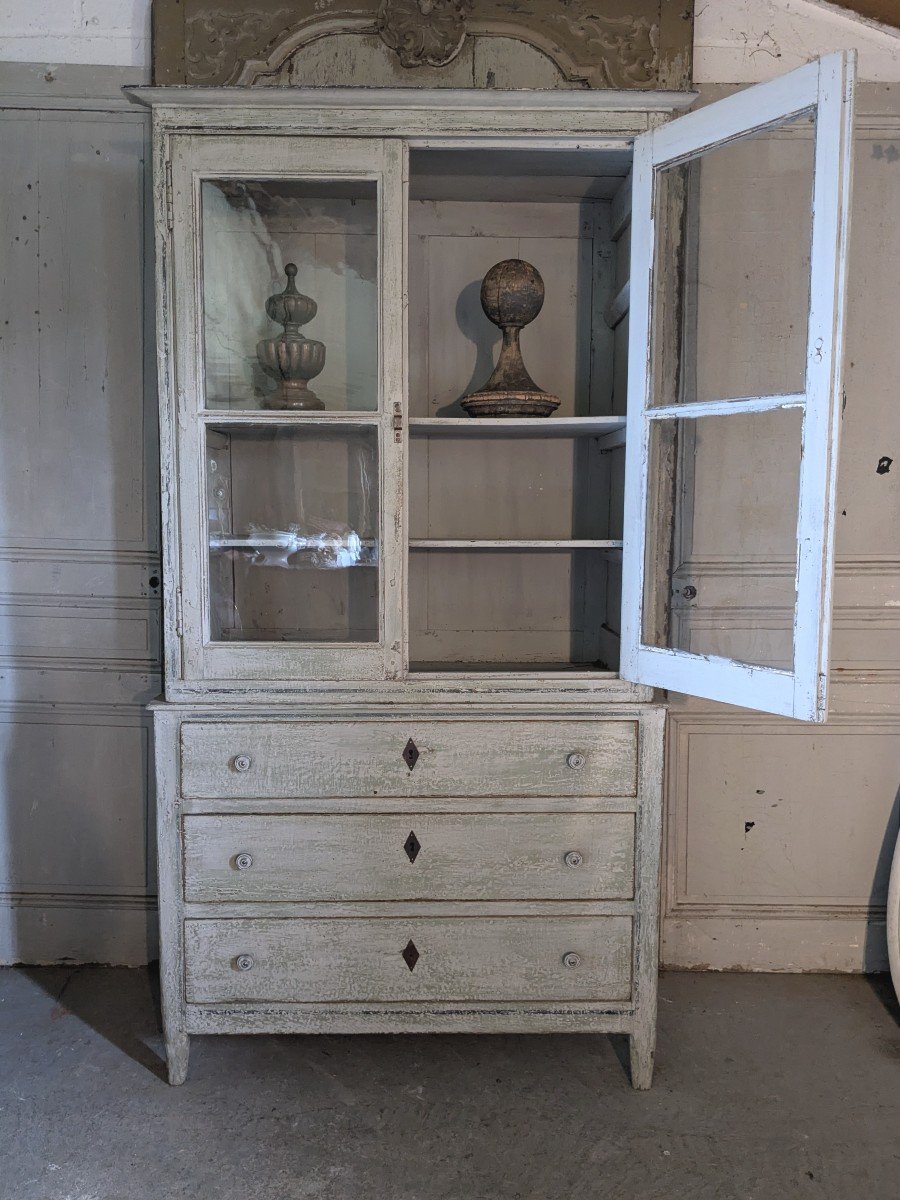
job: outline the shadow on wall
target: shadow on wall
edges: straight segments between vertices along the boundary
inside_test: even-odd
[[[894,855],[900,835],[900,787],[898,787],[876,866],[870,902],[874,910],[885,904],[885,895]],[[867,965],[884,963],[886,956],[886,924],[880,920],[870,920],[867,927],[864,961]],[[874,975],[870,977],[873,989],[900,1025],[900,1000],[895,992],[889,975]]]

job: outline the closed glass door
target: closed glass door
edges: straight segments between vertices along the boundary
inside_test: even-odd
[[[172,167],[178,374],[182,664],[185,679],[278,680],[380,678],[398,671],[399,651],[390,631],[399,622],[398,531],[384,510],[385,487],[398,491],[401,458],[386,397],[397,393],[399,342],[384,344],[383,330],[398,327],[392,311],[400,305],[400,247],[385,253],[387,212],[399,211],[399,173],[383,141],[367,140],[349,149],[326,138],[188,137],[178,139]]]

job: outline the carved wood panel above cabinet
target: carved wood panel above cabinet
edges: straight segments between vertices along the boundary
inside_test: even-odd
[[[691,83],[694,0],[569,0],[564,5],[551,0],[293,0],[256,0],[249,6],[238,0],[153,0],[153,75],[156,84],[251,85],[275,86],[297,83],[378,84],[372,58],[373,49],[387,59],[393,82],[411,86],[438,86],[443,72],[452,86],[489,86],[666,89],[686,89]],[[342,45],[342,78],[309,78],[310,64],[303,62],[303,50],[328,38]],[[502,84],[489,64],[476,64],[478,46],[496,50],[502,41],[507,44],[499,59]],[[519,57],[521,78],[507,80],[510,57],[515,62],[517,48],[525,52]]]

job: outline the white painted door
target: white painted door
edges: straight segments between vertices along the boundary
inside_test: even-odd
[[[174,139],[172,174],[177,420],[177,544],[168,561],[167,585],[180,588],[181,675],[186,681],[217,680],[379,679],[396,674],[400,664],[401,532],[395,520],[401,484],[401,448],[393,420],[402,380],[400,341],[402,190],[397,143],[376,139],[185,136]]]
[[[840,421],[843,304],[848,218],[854,60],[848,53],[824,57],[777,80],[748,89],[639,137],[635,145],[621,673],[628,680],[810,721],[825,720],[838,429]]]

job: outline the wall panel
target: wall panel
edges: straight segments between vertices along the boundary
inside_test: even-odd
[[[0,219],[4,224],[0,282],[0,826],[0,962],[86,961],[145,962],[155,949],[153,841],[148,832],[152,797],[150,727],[143,707],[158,691],[160,657],[158,475],[146,167],[149,120],[120,97],[118,74],[105,70],[68,72],[61,81],[6,64],[0,76]]]

